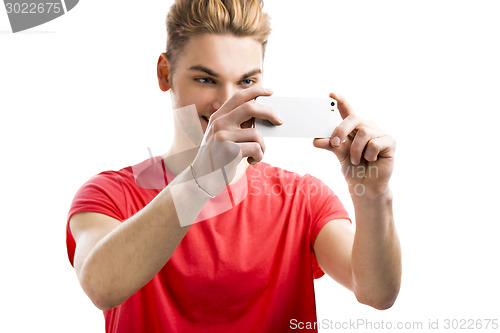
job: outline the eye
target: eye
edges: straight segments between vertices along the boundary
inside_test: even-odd
[[[201,77],[199,78],[195,78],[194,80],[203,84],[208,84],[215,83],[213,82],[215,81],[210,78],[205,77]]]
[[[245,86],[249,86],[253,84],[254,82],[255,84],[255,81],[251,79],[245,79],[241,81],[241,84]]]

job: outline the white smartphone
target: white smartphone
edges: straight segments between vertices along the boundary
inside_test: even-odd
[[[255,118],[255,128],[265,137],[293,137],[316,138],[330,138],[336,126],[336,119],[338,111],[336,99],[330,98],[308,98],[286,97],[260,96],[256,98],[256,102],[270,106],[278,113],[283,120],[283,124],[278,126],[274,125],[266,119]]]

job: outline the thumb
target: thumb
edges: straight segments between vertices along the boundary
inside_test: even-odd
[[[328,138],[315,138],[313,141],[313,145],[318,148],[324,149],[328,150],[332,152],[336,155],[340,162],[343,162],[346,158],[349,152],[350,146],[348,143],[349,139],[345,141],[347,142],[337,144],[334,141],[332,144],[332,140]]]
[[[315,138],[313,141],[313,145],[318,148],[324,149],[328,150],[333,151],[332,147],[333,148],[330,144],[330,140],[327,138]]]

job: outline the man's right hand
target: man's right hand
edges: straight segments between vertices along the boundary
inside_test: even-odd
[[[203,184],[208,191],[214,195],[220,193],[232,180],[236,173],[236,167],[243,158],[247,158],[250,164],[256,164],[262,160],[265,150],[265,145],[263,137],[257,130],[251,126],[255,117],[268,120],[275,125],[281,125],[282,121],[272,108],[255,102],[255,97],[272,95],[272,91],[259,86],[255,86],[236,93],[229,99],[215,112],[211,116],[198,153],[193,163],[193,167],[197,176],[205,175],[224,168],[226,176],[224,184],[222,184],[219,177],[210,177],[203,179]]]

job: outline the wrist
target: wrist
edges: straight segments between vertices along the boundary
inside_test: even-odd
[[[213,198],[222,192],[226,188],[228,184],[227,177],[224,173],[224,169],[222,168],[213,170],[205,164],[205,165],[196,160],[190,164],[189,169],[189,173],[197,186],[199,190],[209,197]]]
[[[374,187],[367,186],[364,184],[349,185],[349,192],[353,201],[392,201],[393,195],[388,183],[380,186]]]

